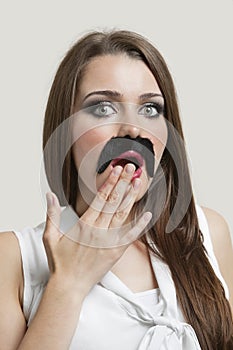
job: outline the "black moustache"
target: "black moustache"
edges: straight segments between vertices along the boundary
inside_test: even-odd
[[[111,162],[113,160],[119,157],[123,153],[129,151],[134,151],[138,153],[142,156],[145,161],[146,167],[147,172],[150,177],[153,177],[154,173],[154,162],[155,164],[153,145],[149,139],[145,138],[137,137],[133,139],[133,138],[127,136],[123,137],[115,137],[109,140],[104,147],[102,151],[98,160],[97,169],[97,173],[100,174],[104,172]],[[131,162],[134,163],[134,161]]]

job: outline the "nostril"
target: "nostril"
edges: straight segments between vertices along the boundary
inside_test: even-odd
[[[123,137],[127,139],[134,139],[138,137],[139,137],[140,133],[140,129],[137,125],[130,123],[126,123],[128,124],[122,124],[119,131],[119,137]]]

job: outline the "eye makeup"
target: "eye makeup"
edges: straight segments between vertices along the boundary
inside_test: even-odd
[[[110,101],[108,101],[100,99],[96,100],[88,101],[88,102],[84,104],[83,108],[85,112],[99,118],[103,117],[107,117],[116,114],[120,111],[121,107],[120,109],[121,104],[125,105],[123,104],[135,105],[131,103],[122,103]],[[164,105],[162,102],[156,101],[149,101],[151,102],[147,102],[140,104],[135,104],[136,108],[136,113],[143,116],[147,118],[154,118],[158,117],[164,113]]]
[[[118,108],[112,102],[108,101],[97,101],[99,102],[95,102],[87,107],[86,107],[85,111],[89,114],[90,114],[98,118],[104,118],[114,115],[118,113]]]
[[[164,113],[164,107],[163,103],[155,102],[147,102],[141,105],[139,109],[138,114],[142,115],[148,118],[153,118],[158,117]]]

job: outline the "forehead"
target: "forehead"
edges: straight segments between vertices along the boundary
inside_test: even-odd
[[[91,61],[85,68],[79,87],[79,92],[80,98],[92,91],[97,90],[114,90],[119,92],[126,98],[136,97],[147,92],[152,92],[161,93],[155,78],[150,70],[144,62],[138,59],[132,58],[124,54],[120,54],[116,55],[110,55],[100,56],[93,59]]]

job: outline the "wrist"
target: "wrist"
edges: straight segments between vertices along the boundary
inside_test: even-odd
[[[57,298],[66,298],[75,303],[76,302],[78,303],[83,302],[84,299],[88,293],[87,288],[83,286],[81,281],[78,281],[73,279],[66,276],[60,276],[55,273],[50,276],[47,287],[51,290],[53,294],[57,296]]]

